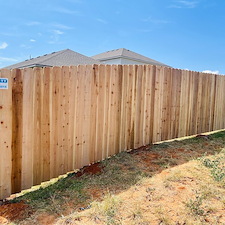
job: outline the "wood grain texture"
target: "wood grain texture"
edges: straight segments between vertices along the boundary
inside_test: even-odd
[[[21,188],[21,184],[22,162],[22,131],[23,111],[23,79],[22,75],[21,70],[17,69],[19,70],[13,70],[12,73],[13,82],[12,91],[12,193],[20,192]]]
[[[0,89],[0,199],[7,197],[11,194],[12,190],[11,178],[12,174],[12,145],[11,147],[12,141],[12,88],[12,77],[13,79],[12,73],[8,70],[3,70],[0,70],[0,78],[7,78],[8,80],[8,89]],[[13,162],[18,165],[20,163]],[[14,189],[16,184],[14,181]],[[15,175],[15,170],[14,173]]]
[[[11,194],[30,187],[34,185],[106,158],[122,151],[140,147],[151,143],[225,128],[225,77],[220,75],[206,74],[197,72],[150,65],[80,65],[70,67],[28,68],[21,70],[0,70],[0,77],[5,77],[9,79],[9,90],[0,90],[0,133],[1,137],[0,158],[0,198],[6,197]]]
[[[36,108],[34,103],[35,99],[35,95],[36,81],[35,83],[36,76],[34,75],[34,71],[30,68],[26,68],[28,69],[21,70],[21,71],[23,78],[23,94],[22,103],[23,107],[22,112],[22,172],[21,176],[22,176],[21,181],[22,189],[30,188],[34,183],[33,177],[34,175],[33,171],[34,159],[35,156],[34,153],[36,149],[35,146],[36,132],[34,122]]]

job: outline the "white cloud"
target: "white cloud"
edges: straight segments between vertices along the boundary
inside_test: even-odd
[[[0,61],[11,62],[17,62],[18,60],[13,58],[1,57],[0,56]]]
[[[193,8],[197,7],[198,3],[199,3],[198,1],[184,0],[177,0],[173,1],[174,3],[175,4],[168,6],[171,8]]]
[[[4,49],[8,47],[8,44],[6,42],[2,42],[4,43],[0,44],[0,49]]]
[[[205,70],[201,72],[206,73],[215,74],[219,74],[219,71],[217,70],[214,71],[210,70]]]
[[[51,44],[55,44],[59,43],[60,39],[60,35],[64,34],[65,33],[59,30],[52,30],[52,34],[53,33],[50,37],[51,40],[47,43]]]
[[[30,39],[30,42],[36,42],[36,40],[34,39]]]
[[[65,33],[59,30],[53,30],[53,33],[57,35],[61,35]]]
[[[58,29],[69,30],[73,29],[74,28],[63,24],[57,23],[53,23],[52,26],[58,28]]]

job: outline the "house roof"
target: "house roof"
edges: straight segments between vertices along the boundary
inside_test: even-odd
[[[5,67],[7,69],[21,68],[30,67],[36,67],[36,66],[40,67],[51,66],[49,67],[56,66],[67,66],[83,64],[100,64],[100,62],[94,59],[68,49],[60,51],[56,52],[55,52],[41,56],[34,58],[15,64]]]
[[[119,48],[121,49],[117,49],[105,52],[102,53],[94,56],[92,56],[92,58],[100,61],[106,61],[111,59],[122,58],[133,60],[144,63],[149,64],[164,66],[169,66],[165,64],[152,59],[144,56],[132,51],[128,50],[124,48]]]

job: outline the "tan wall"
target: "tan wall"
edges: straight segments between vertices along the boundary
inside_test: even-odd
[[[0,77],[9,77],[9,90],[0,90],[0,186],[0,198],[6,197],[13,193],[18,192],[22,189],[26,189],[49,179],[113,155],[121,151],[139,147],[154,142],[225,128],[225,77],[217,75],[146,65],[87,65],[74,67],[34,68],[29,68],[21,70],[0,70]]]

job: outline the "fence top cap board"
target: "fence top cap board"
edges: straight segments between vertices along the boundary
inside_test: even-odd
[[[43,67],[62,66],[70,66],[84,64],[100,64],[100,62],[94,59],[81,54],[76,52],[69,49],[66,49],[61,51],[55,52],[34,58],[29,59],[22,62],[5,67],[5,69],[13,69],[18,68],[20,69],[30,67]]]

